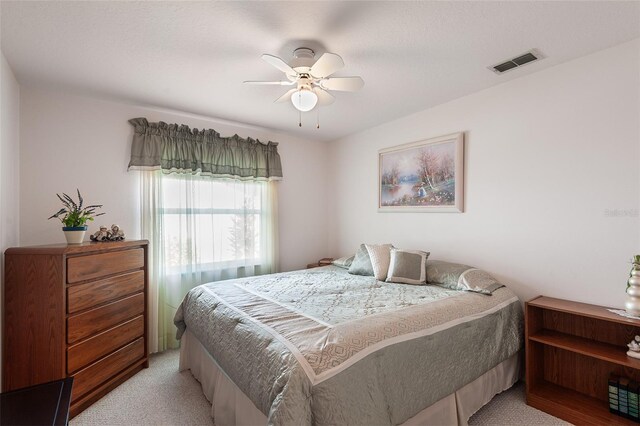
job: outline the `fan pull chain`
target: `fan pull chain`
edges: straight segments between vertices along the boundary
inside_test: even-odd
[[[319,129],[320,127],[319,120],[320,122],[320,108],[317,108],[317,127],[315,128]]]
[[[299,111],[299,127],[302,127],[301,120],[301,111]]]

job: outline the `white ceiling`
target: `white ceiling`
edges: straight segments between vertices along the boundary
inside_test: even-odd
[[[247,123],[322,140],[330,140],[379,124],[640,36],[640,3],[636,2],[278,2],[21,2],[1,1],[2,49],[22,85],[50,86]],[[359,93],[336,93],[337,102],[321,110],[321,129],[315,129],[315,112],[303,114],[303,128],[297,128],[297,113],[289,103],[276,104],[272,102],[289,88],[244,86],[242,80],[280,79],[283,75],[259,59],[262,53],[277,54],[288,62],[295,47],[312,47],[320,54],[327,50],[341,55],[346,65],[336,76],[361,75],[366,85]],[[539,49],[548,58],[500,76],[488,70],[488,66],[533,48]]]

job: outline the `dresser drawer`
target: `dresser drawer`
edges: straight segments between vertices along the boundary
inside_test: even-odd
[[[144,357],[144,339],[140,338],[135,341],[120,349],[97,362],[89,366],[75,374],[72,392],[72,402],[111,378],[134,362]]]
[[[144,265],[144,249],[139,248],[134,249],[110,252],[85,256],[71,257],[67,259],[67,283],[73,283],[103,277],[110,275],[142,268]]]
[[[68,287],[67,292],[68,313],[73,313],[131,294],[144,290],[144,272],[142,270],[97,281]]]
[[[143,316],[139,316],[134,319],[110,329],[67,349],[67,372],[70,374],[106,355],[118,348],[130,342],[143,335],[144,331],[144,320]]]
[[[143,313],[145,305],[144,296],[143,292],[108,304],[74,316],[70,316],[67,321],[67,341],[70,344],[96,333],[107,329],[113,326]]]

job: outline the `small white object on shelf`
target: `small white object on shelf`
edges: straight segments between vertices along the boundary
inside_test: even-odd
[[[629,349],[629,351],[627,351],[627,355],[634,358],[639,359],[640,359],[640,336],[636,335],[634,339],[628,344],[627,345]]]

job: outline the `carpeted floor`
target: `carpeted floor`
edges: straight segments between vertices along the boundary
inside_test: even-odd
[[[179,351],[173,350],[151,357],[150,368],[143,370],[111,392],[71,421],[70,426],[99,425],[119,426],[124,425],[214,425],[210,415],[211,406],[202,393],[200,385],[188,372],[178,372]],[[497,396],[470,419],[469,425],[560,425],[565,423],[554,417],[526,405],[524,401],[524,386],[520,383],[509,390]]]

